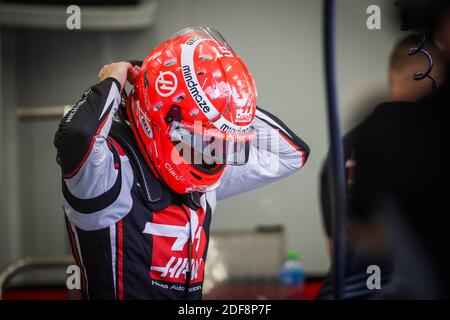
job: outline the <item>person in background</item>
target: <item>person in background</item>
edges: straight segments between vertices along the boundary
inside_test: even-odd
[[[372,296],[376,293],[366,288],[367,267],[375,264],[381,266],[383,285],[388,282],[392,267],[391,258],[379,242],[381,230],[381,226],[373,222],[362,225],[356,225],[350,220],[349,227],[346,267],[345,298],[350,299],[360,299]],[[408,56],[409,50],[418,46],[422,41],[422,36],[414,33],[400,40],[395,46],[390,57],[389,70],[389,101],[416,101],[425,96],[432,93],[433,85],[432,80],[417,81],[413,79],[413,75],[419,71],[428,69],[427,60],[421,55]],[[332,215],[333,202],[330,196],[329,156],[327,156],[320,178],[320,188],[323,222],[331,258],[332,256]],[[355,170],[359,161],[355,157],[354,143],[359,131],[363,128],[372,115],[368,115],[367,119],[344,136],[344,150],[346,162],[347,194],[348,200],[351,201]],[[428,41],[424,48],[433,56],[434,64],[433,72],[439,85],[443,83],[445,78],[446,63],[442,53],[433,41]],[[332,297],[331,272],[326,279],[319,295],[319,299],[327,299]],[[376,239],[373,244],[372,239]]]
[[[446,77],[432,93],[414,102],[395,101],[379,105],[358,133],[354,143],[355,156],[358,161],[355,171],[350,206],[352,219],[361,224],[366,224],[376,220],[382,226],[383,234],[372,238],[377,242],[382,243],[392,252],[393,264],[392,274],[389,283],[378,293],[377,298],[388,299],[450,299],[450,256],[446,237],[450,220],[448,201],[449,193],[450,169],[448,163],[450,134],[448,122],[450,118],[450,84],[448,77],[450,71],[447,66],[445,73]],[[399,2],[401,6],[402,23],[410,28],[424,32],[439,46],[445,60],[450,59],[450,2],[441,0],[414,1],[404,0]]]

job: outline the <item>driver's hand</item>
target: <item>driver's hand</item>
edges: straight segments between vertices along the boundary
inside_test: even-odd
[[[138,74],[138,70],[131,65],[130,63],[126,62],[117,62],[103,66],[98,75],[100,82],[107,78],[112,77],[118,80],[121,86],[120,90],[124,90],[123,89],[127,80],[130,84],[134,85],[136,79]]]

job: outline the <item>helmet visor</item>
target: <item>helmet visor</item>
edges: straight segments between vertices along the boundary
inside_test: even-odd
[[[214,29],[207,27],[188,27],[177,32],[173,35],[171,39],[176,39],[182,36],[188,36],[192,38],[198,37],[200,38],[212,40],[222,46],[226,47],[231,50],[233,49],[231,47],[220,32]]]
[[[194,165],[203,165],[212,166],[221,164],[234,165],[244,165],[249,161],[250,148],[255,135],[255,130],[253,129],[245,133],[228,133],[212,128],[203,128],[200,122],[193,125],[189,123],[173,121],[168,128],[168,134],[171,140],[185,160]]]

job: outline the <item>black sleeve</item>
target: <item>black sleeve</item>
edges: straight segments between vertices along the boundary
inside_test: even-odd
[[[120,99],[120,84],[115,78],[108,78],[90,88],[84,93],[81,99],[65,116],[62,120],[56,133],[54,139],[54,144],[57,150],[57,162],[61,166],[64,177],[72,175],[77,171],[90,152],[95,138],[101,131],[107,123],[112,121],[112,109],[113,105],[117,104],[117,99]]]
[[[359,219],[366,219],[375,208],[380,198],[397,190],[408,189],[417,182],[415,176],[420,172],[416,169],[417,163],[413,156],[417,154],[416,150],[420,147],[425,147],[425,143],[416,141],[413,133],[421,129],[415,127],[415,122],[410,120],[414,113],[414,103],[393,102],[379,105],[366,121],[355,139],[355,155],[358,160],[358,164],[356,169],[352,200],[350,204],[352,218]]]
[[[328,237],[332,237],[333,209],[335,205],[332,195],[333,192],[330,171],[331,173],[331,163],[330,152],[328,152],[320,174],[320,197],[322,213],[322,218],[325,232]],[[347,201],[350,201],[352,194],[352,190],[350,172],[356,164],[348,164],[349,160],[357,161],[357,159],[353,159],[355,140],[361,127],[365,124],[363,123],[355,128],[345,135],[343,139],[344,149],[344,156],[345,174],[347,190]]]

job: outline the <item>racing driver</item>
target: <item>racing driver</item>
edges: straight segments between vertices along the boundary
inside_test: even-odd
[[[256,89],[253,79],[244,63],[218,32],[208,28],[189,28],[178,32],[169,40],[156,47],[139,66],[126,62],[112,63],[103,67],[99,74],[100,82],[86,91],[80,100],[63,118],[56,133],[54,143],[57,149],[57,160],[62,172],[63,207],[73,254],[81,272],[83,294],[90,299],[201,299],[210,225],[213,212],[218,201],[267,184],[293,173],[304,165],[309,153],[309,147],[276,117],[256,106]],[[133,86],[127,96],[124,87],[127,81]]]

